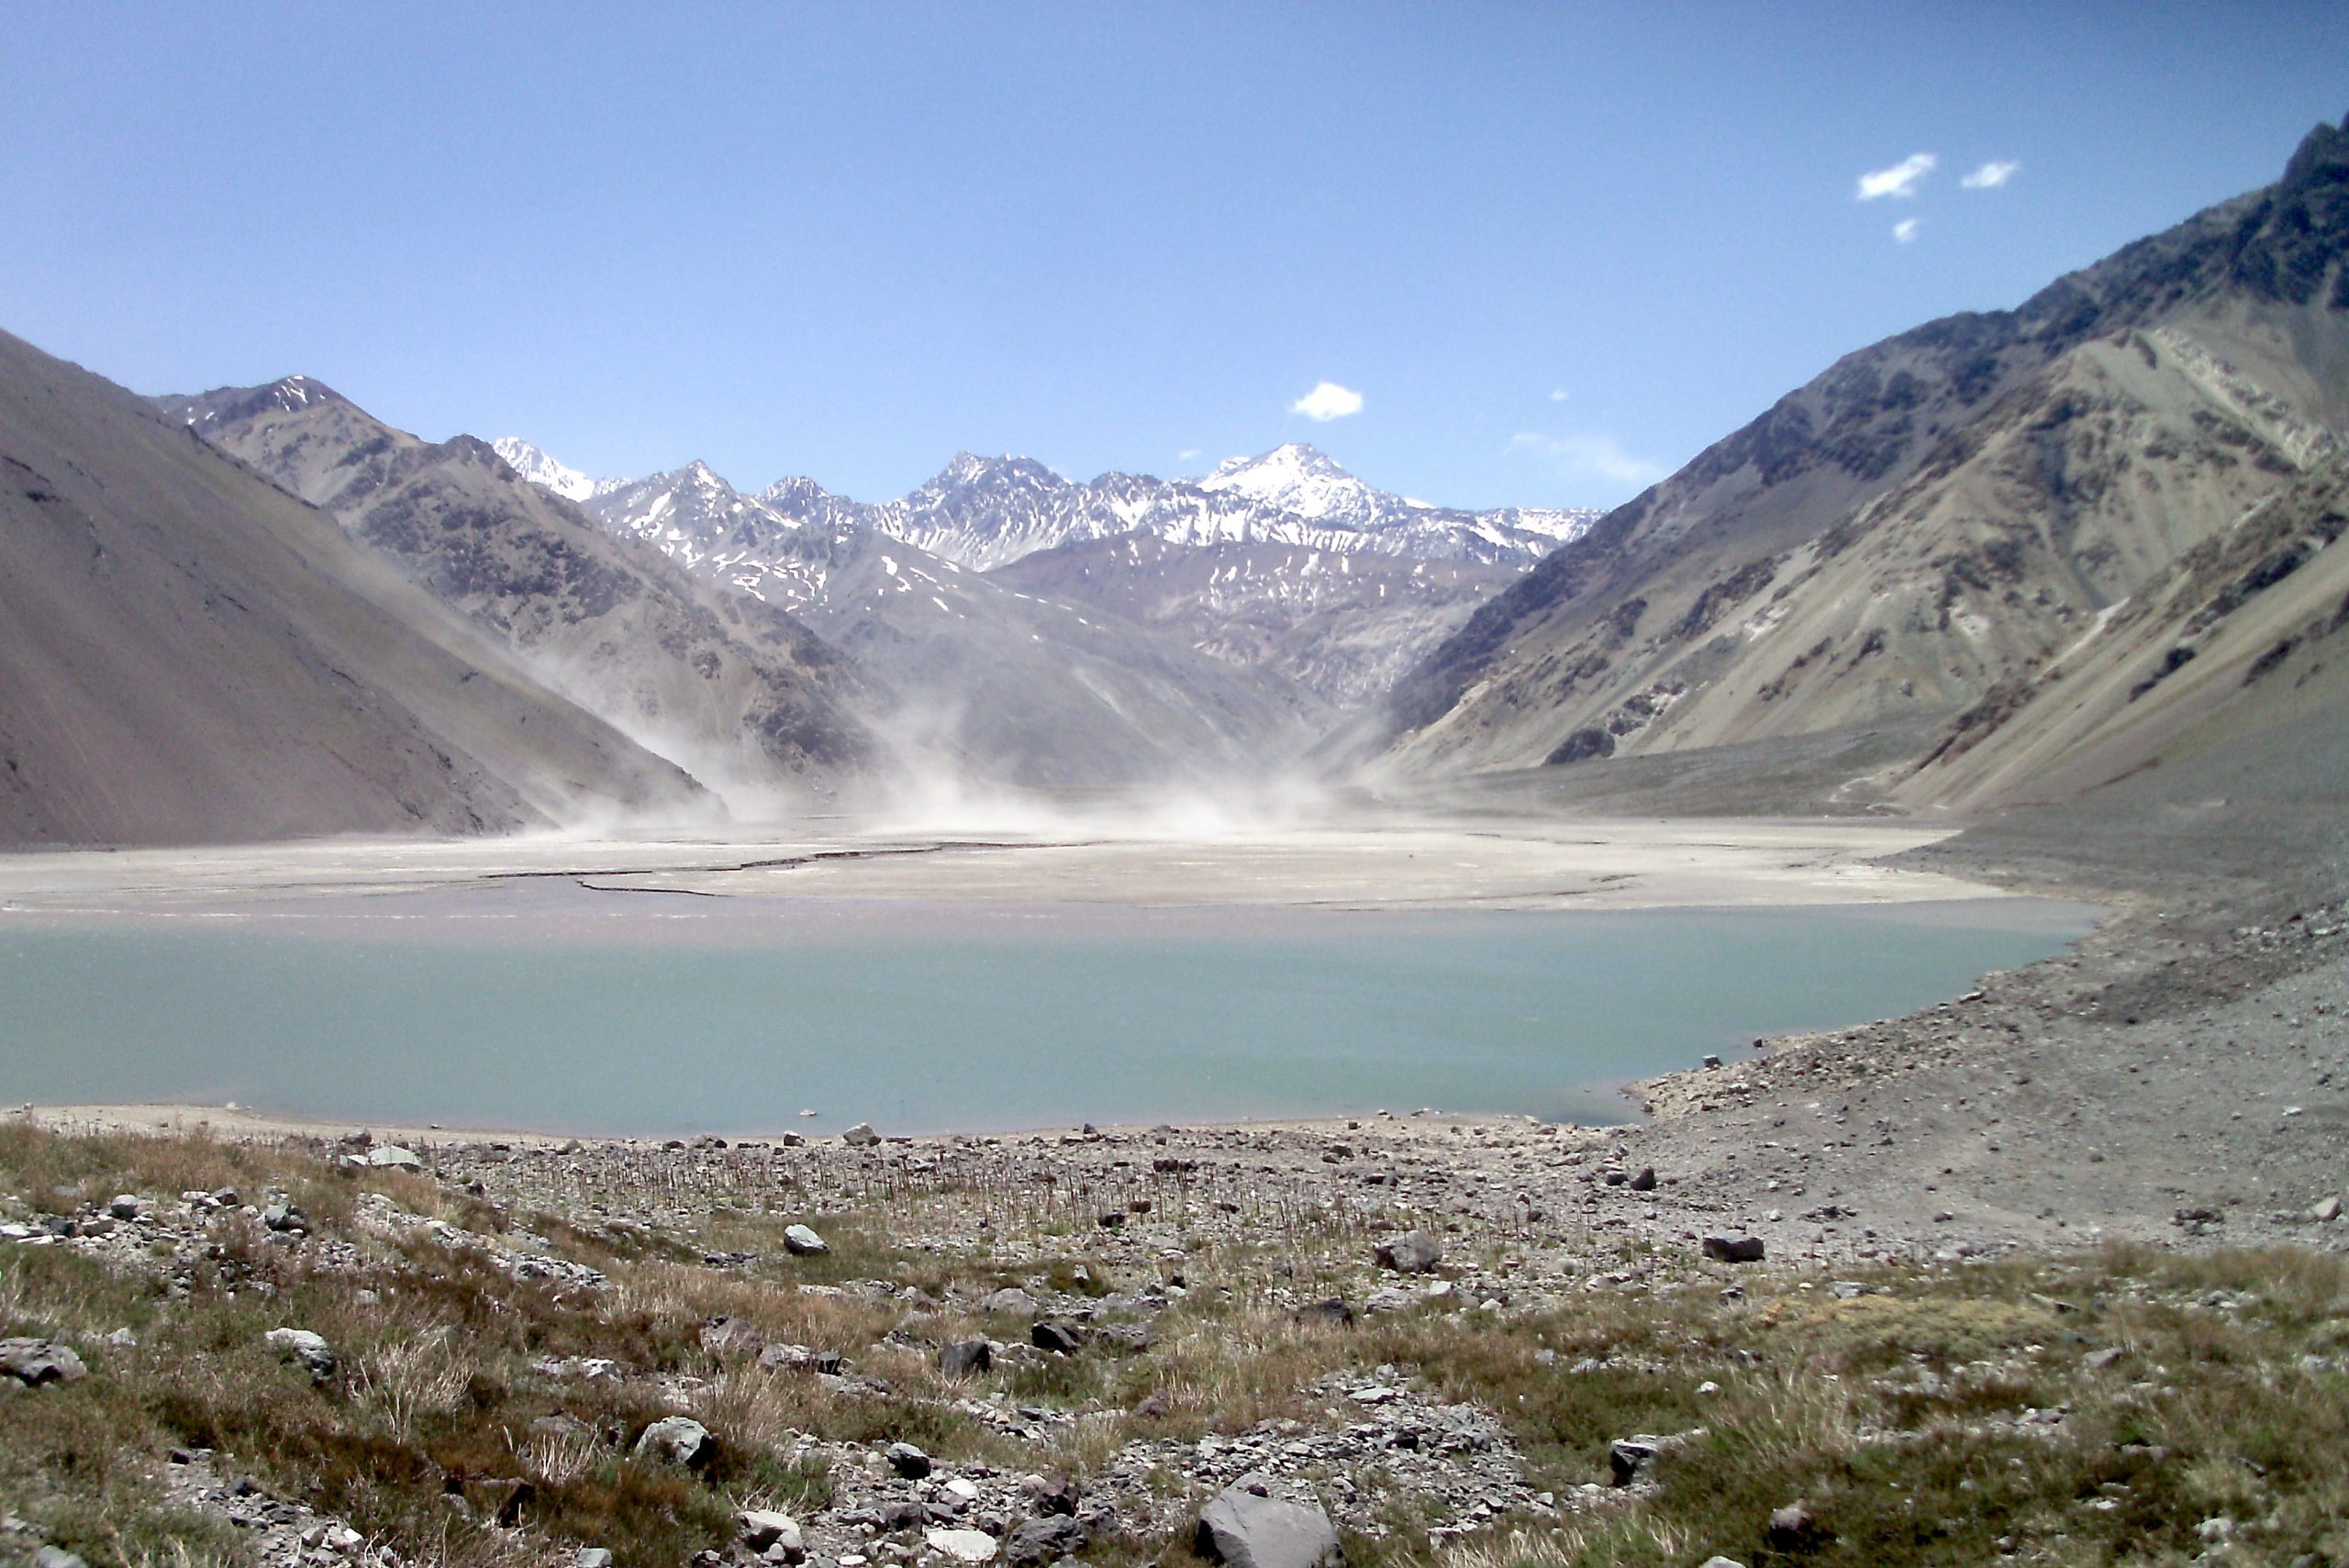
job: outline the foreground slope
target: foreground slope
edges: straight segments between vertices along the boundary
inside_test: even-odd
[[[730,794],[782,787],[829,794],[877,762],[879,748],[852,710],[876,699],[841,656],[779,606],[696,584],[658,550],[606,532],[565,500],[522,478],[486,445],[467,436],[434,444],[389,427],[315,380],[295,376],[267,385],[160,400],[168,413],[299,496],[334,512],[355,537],[386,555],[420,586],[492,630],[558,690]]]
[[[475,629],[401,579],[325,517],[211,449],[124,390],[2,333],[0,339],[0,842],[17,844],[225,841],[342,832],[493,831],[593,812],[682,806],[699,793],[686,777],[533,680]]]
[[[1952,317],[1857,352],[1560,550],[1486,607],[1399,684],[1380,722],[1353,737],[1353,755],[1407,773],[1521,766],[1886,727],[1920,727],[1966,713],[1977,744],[1993,692],[2001,723],[2025,711],[2017,698],[2174,564],[2326,463],[2349,425],[2349,289],[2340,264],[2349,228],[2349,133],[2324,126],[2310,137],[2277,185],[2227,203],[2052,285],[2014,312]],[[1911,802],[2011,795],[2027,784],[2029,747],[2009,741],[1999,774],[1936,768],[1907,786]]]

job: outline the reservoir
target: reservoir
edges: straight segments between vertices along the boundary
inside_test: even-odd
[[[1755,1037],[1896,1015],[1966,991],[1980,974],[2041,959],[2089,929],[2090,908],[2013,898],[1768,909],[1362,911],[721,898],[562,886],[495,893],[324,900],[239,912],[0,916],[0,1101],[232,1103],[285,1116],[614,1135],[827,1133],[867,1120],[887,1134],[1408,1112],[1419,1107],[1590,1122],[1625,1119],[1624,1082],[1751,1052]]]

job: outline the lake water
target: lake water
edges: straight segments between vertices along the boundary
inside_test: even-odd
[[[2043,957],[2088,928],[2084,907],[2019,900],[1769,911],[1349,913],[785,903],[640,895],[566,904],[375,900],[221,916],[0,917],[0,1102],[225,1104],[330,1118],[640,1135],[836,1130],[859,1119],[904,1132],[1350,1114],[1421,1106],[1604,1122],[1633,1114],[1619,1085],[1653,1073],[1750,1051],[1753,1036],[1893,1015],[1965,991],[1980,973]]]

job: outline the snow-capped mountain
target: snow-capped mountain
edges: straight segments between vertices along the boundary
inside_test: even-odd
[[[1231,460],[1198,482],[1112,473],[1078,484],[1030,459],[959,453],[937,476],[902,498],[874,506],[838,495],[809,478],[785,478],[755,495],[741,494],[701,462],[640,480],[596,482],[580,503],[612,530],[652,543],[690,570],[823,624],[837,595],[831,579],[852,534],[896,540],[900,556],[931,575],[1007,573],[1024,588],[1099,612],[1246,670],[1268,673],[1341,706],[1375,696],[1418,655],[1559,543],[1581,533],[1597,512],[1510,508],[1475,513],[1408,499],[1368,486],[1316,449],[1293,443],[1255,458]],[[518,471],[575,473],[522,442],[509,442]]]
[[[582,472],[562,463],[527,440],[510,436],[493,440],[491,449],[525,480],[573,502],[582,502],[622,481],[598,481]]]

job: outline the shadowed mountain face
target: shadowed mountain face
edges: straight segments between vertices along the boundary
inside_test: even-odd
[[[886,730],[917,770],[950,762],[996,782],[1038,786],[1114,785],[1254,773],[1295,756],[1327,721],[1321,703],[1279,676],[1235,668],[1183,640],[1069,596],[1033,593],[935,556],[850,514],[810,523],[779,516],[763,499],[741,495],[703,464],[607,489],[586,505],[697,576],[805,618],[858,664],[903,695]]]
[[[482,832],[635,810],[696,807],[701,794],[689,778],[535,680],[483,628],[420,592],[320,512],[253,474],[124,390],[0,333],[0,841],[12,845],[236,841],[345,832]]]
[[[1485,607],[1397,684],[1382,715],[1332,751],[1401,774],[1525,766],[1866,728],[1958,723],[1969,765],[1936,740],[1937,761],[1898,785],[1913,802],[2014,798],[2057,757],[2028,738],[2051,711],[2030,698],[2109,653],[2126,628],[2145,626],[2124,689],[2200,635],[2146,609],[2142,596],[2172,583],[2178,564],[2325,473],[2349,424],[2349,133],[2326,126],[2309,137],[2278,184],[2230,202],[2058,282],[2013,312],[1951,317],[1855,353],[1557,552]],[[2167,698],[2132,717],[2143,731],[2130,754],[2154,755],[2202,717]],[[2073,786],[2096,783],[2091,738],[2076,733],[2062,750]],[[2237,637],[2264,619],[2238,609]]]
[[[547,682],[742,804],[757,807],[760,794],[833,795],[880,760],[877,743],[852,712],[879,704],[856,670],[782,607],[695,582],[658,550],[608,534],[565,500],[521,478],[486,445],[467,436],[435,445],[388,427],[316,381],[295,376],[271,385],[157,400],[167,415],[304,499],[331,511],[354,536],[385,555],[420,586],[495,633]]]

